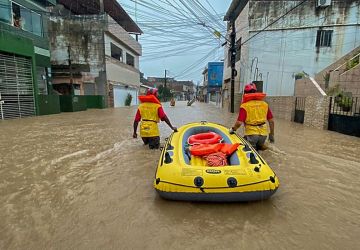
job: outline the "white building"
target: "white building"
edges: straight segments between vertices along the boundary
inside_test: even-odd
[[[235,80],[235,93],[239,93],[243,88],[244,84],[256,80],[264,80],[264,90],[270,96],[288,96],[294,94],[295,75],[303,71],[312,76],[348,53],[360,45],[360,8],[358,0],[348,0],[344,1],[326,0],[294,1],[284,1],[233,0],[223,20],[230,21],[235,20],[237,54],[236,61],[237,76]],[[230,59],[228,55],[228,48],[225,48],[224,88],[229,89],[231,71],[230,66]],[[228,24],[228,35],[232,28]],[[289,13],[285,15],[291,9]]]
[[[114,107],[119,107],[123,106],[128,93],[132,95],[132,105],[138,104],[138,94],[140,86],[139,55],[140,57],[142,53],[142,49],[140,44],[123,28],[114,20],[111,16],[107,15],[107,27],[104,34],[105,38],[105,47],[106,69],[107,81],[109,85],[112,85],[114,102]]]

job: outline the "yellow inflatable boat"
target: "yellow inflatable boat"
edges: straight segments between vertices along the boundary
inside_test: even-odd
[[[279,185],[278,177],[257,152],[242,138],[235,134],[230,134],[227,128],[219,124],[204,122],[198,123],[191,123],[178,128],[178,132],[172,133],[168,139],[162,151],[155,176],[154,187],[161,197],[172,200],[204,201],[215,202],[229,202],[261,200],[266,199],[275,193]],[[208,132],[214,132],[222,137],[223,142],[233,144],[240,143],[239,149],[227,158],[228,166],[214,167],[207,166],[207,161],[201,157],[191,155],[188,150],[188,138],[193,135]]]

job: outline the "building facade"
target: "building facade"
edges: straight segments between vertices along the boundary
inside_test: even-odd
[[[294,94],[295,76],[302,72],[313,76],[360,45],[360,15],[358,14],[360,10],[359,1],[353,0],[337,1],[339,0],[287,1],[233,0],[224,19],[229,22],[228,29],[228,35],[231,30],[231,22],[234,21],[236,33],[236,69],[238,73],[235,80],[235,93],[240,93],[246,83],[254,81],[264,81],[264,91],[271,96],[288,96]],[[225,47],[224,89],[229,89],[231,71],[230,64],[229,50]]]
[[[210,102],[220,106],[221,100],[223,81],[223,77],[224,63],[222,62],[209,62],[202,73],[203,75],[203,85],[202,83],[203,88],[202,99],[206,102]]]
[[[143,32],[115,0],[104,0],[104,7],[99,6],[98,1],[92,1],[78,0],[84,4],[73,5],[70,0],[59,0],[57,6],[52,9],[53,14],[59,14],[52,16],[50,20],[51,46],[51,62],[53,70],[53,78],[54,88],[61,94],[90,95],[106,95],[109,107],[120,107],[125,105],[125,101],[128,95],[132,96],[132,105],[137,104],[140,85],[139,56],[141,56],[142,48],[136,37]]]
[[[39,105],[40,96],[51,93],[51,70],[49,44],[47,28],[48,26],[48,16],[47,7],[55,4],[55,0],[42,1],[18,0],[0,0],[0,100],[2,103],[2,113],[0,117],[5,119],[18,118],[36,115],[41,113]]]

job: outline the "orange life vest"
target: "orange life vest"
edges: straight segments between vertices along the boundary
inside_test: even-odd
[[[190,151],[191,155],[198,156],[204,156],[219,152],[221,152],[228,156],[232,154],[236,151],[240,144],[239,143],[231,144],[219,143],[215,143],[217,144],[200,144],[194,145],[190,147]]]
[[[267,119],[268,105],[263,99],[265,98],[266,94],[262,93],[252,93],[243,95],[243,101],[240,107],[244,109],[247,113],[245,124],[245,135],[261,135],[266,136],[268,133],[267,122],[266,124]]]
[[[140,130],[140,136],[143,137],[155,137],[160,135],[160,132],[157,124],[160,120],[158,114],[158,108],[162,106],[161,105],[160,101],[153,95],[148,95],[144,96],[139,96],[139,99],[141,102],[138,109],[139,109],[141,117]]]
[[[243,97],[242,103],[245,103],[252,100],[263,100],[266,96],[266,94],[264,93],[251,93],[247,94],[244,94]]]
[[[147,102],[159,104],[161,105],[160,101],[153,95],[142,95],[144,96],[140,96],[138,97],[141,103]]]

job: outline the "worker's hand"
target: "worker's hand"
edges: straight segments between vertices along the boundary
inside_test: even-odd
[[[229,131],[230,134],[235,134],[235,130],[232,128],[230,128]]]
[[[275,142],[274,135],[273,134],[269,134],[269,139],[270,143],[274,143]]]
[[[178,131],[176,127],[174,127],[171,129],[175,132],[179,132]]]
[[[137,138],[137,133],[135,131],[133,134],[133,138]]]

